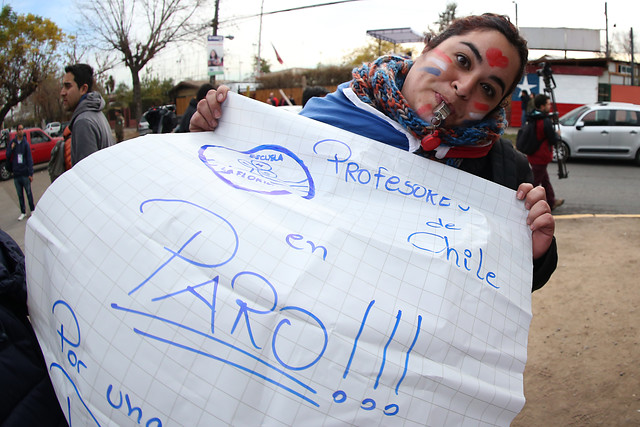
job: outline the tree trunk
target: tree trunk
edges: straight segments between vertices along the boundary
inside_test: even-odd
[[[131,73],[132,77],[133,95],[133,104],[132,115],[139,123],[142,113],[141,88],[141,84],[139,76],[139,69],[135,68],[130,68]]]
[[[9,105],[9,102],[1,107],[0,110],[0,124],[2,124],[3,123],[6,116],[13,106],[14,105]]]

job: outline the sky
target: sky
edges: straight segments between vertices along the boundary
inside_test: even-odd
[[[344,56],[373,39],[365,34],[367,30],[409,27],[420,33],[436,27],[435,22],[450,0],[431,1],[417,0],[363,0],[272,14],[266,13],[315,4],[328,3],[335,0],[220,0],[218,35],[233,36],[233,40],[224,39],[225,80],[240,80],[250,76],[253,68],[252,59],[257,53],[270,62],[272,71],[295,67],[314,68],[319,64],[327,65],[340,64]],[[601,29],[602,44],[605,40],[605,1],[599,0],[457,0],[457,16],[493,12],[507,15],[521,27],[580,28]],[[189,79],[206,80],[206,37],[202,41],[187,45],[171,46],[153,60],[143,73],[162,78],[173,78],[176,82]],[[73,13],[76,7],[72,0],[2,0],[3,5],[10,4],[17,13],[33,13],[50,19],[66,32],[75,33],[79,25]],[[628,33],[640,13],[640,2],[632,0],[607,0],[609,35],[610,40],[617,34]],[[130,86],[130,75],[123,65],[113,70],[117,83],[123,82]],[[202,10],[202,15],[214,15],[213,0],[208,8]],[[529,58],[535,58],[546,52],[532,51]],[[277,62],[274,47],[283,60],[282,65]],[[420,49],[422,45],[418,43],[402,46]],[[262,31],[259,17],[263,4]],[[636,25],[635,33],[640,34],[640,25]]]

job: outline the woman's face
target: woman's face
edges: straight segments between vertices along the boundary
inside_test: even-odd
[[[520,64],[518,52],[501,33],[495,30],[479,30],[446,39],[440,45],[425,52],[417,58],[406,79],[401,92],[410,105],[422,119],[430,122],[433,116],[432,110],[444,101],[451,111],[445,122],[446,127],[458,126],[466,123],[480,120],[496,107],[506,94],[519,72]]]

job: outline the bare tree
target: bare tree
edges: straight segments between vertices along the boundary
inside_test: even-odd
[[[134,107],[133,116],[139,119],[142,112],[140,72],[148,62],[171,43],[192,40],[202,31],[203,23],[195,21],[196,12],[203,6],[206,0],[86,0],[79,4],[84,27],[88,29],[100,48],[106,51],[118,51],[126,67],[131,71]]]

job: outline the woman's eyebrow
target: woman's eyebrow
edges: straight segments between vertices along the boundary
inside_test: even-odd
[[[470,42],[466,42],[462,41],[461,43],[468,47],[472,52],[480,64],[481,62],[482,64],[483,60],[477,48],[474,44]]]

